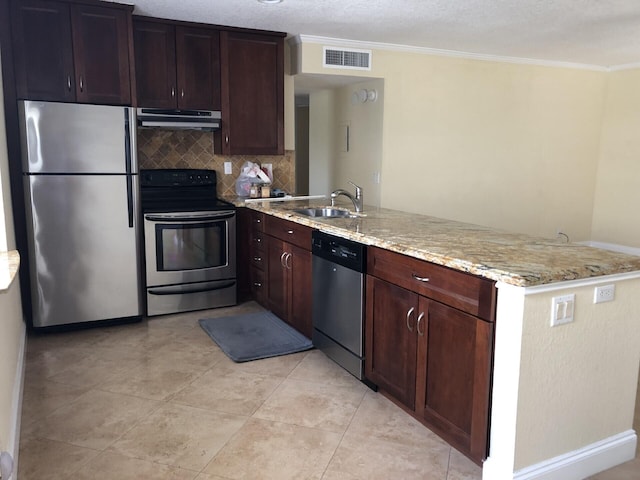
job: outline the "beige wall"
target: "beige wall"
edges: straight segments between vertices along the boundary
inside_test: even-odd
[[[604,118],[593,218],[592,240],[640,248],[640,223],[637,212],[640,201],[640,88],[640,69],[611,72],[609,77]]]
[[[309,105],[300,105],[295,107],[295,175],[296,193],[299,195],[309,195]]]
[[[372,71],[356,74],[384,79],[384,103],[381,206],[438,216],[554,238],[558,229],[568,233],[572,240],[590,240],[594,197],[607,76],[606,72],[491,62],[394,51],[373,50]],[[294,54],[301,54],[300,73],[345,75],[353,72],[338,69],[322,69],[322,45],[304,42]]]
[[[315,92],[310,95],[309,110],[309,182],[311,194],[326,194],[338,188],[354,191],[354,187],[347,182],[352,181],[363,188],[365,205],[380,206],[380,186],[373,178],[381,170],[382,154],[382,135],[384,100],[384,80],[372,80],[343,87],[338,87]],[[362,89],[375,90],[379,98],[374,102],[352,103],[352,94]],[[348,148],[346,141],[348,127]]]
[[[24,334],[23,316],[21,307],[19,281],[17,277],[8,290],[0,292],[0,451],[11,448],[12,435],[15,419],[13,415],[17,406],[13,404],[15,386],[21,381],[17,378],[19,356]],[[11,206],[7,151],[3,103],[0,101],[0,173],[2,188],[2,200],[6,227],[7,249],[15,249],[15,243],[13,221]],[[0,91],[2,91],[2,82],[0,76]]]
[[[383,149],[382,136],[384,104],[384,80],[372,80],[367,82],[358,83],[337,89],[334,128],[337,132],[336,150],[332,158],[334,165],[331,183],[332,189],[341,188],[354,192],[354,187],[347,182],[352,181],[363,188],[365,205],[380,206],[380,185],[376,180],[376,176],[381,170]],[[363,89],[376,90],[378,97],[375,102],[352,103],[352,94]],[[345,147],[344,130],[346,125],[349,129],[349,147],[347,152]]]
[[[640,331],[638,324],[640,278],[606,283],[615,283],[615,302],[593,304],[593,292],[595,284],[531,295],[525,298],[518,398],[515,463],[516,470],[575,450],[632,429],[634,416],[640,348]],[[555,327],[549,327],[552,296],[575,293],[575,322]]]
[[[333,156],[336,149],[336,131],[334,127],[336,96],[335,90],[323,90],[311,94],[309,98],[309,194],[314,195],[326,195],[334,188],[332,184],[333,174]]]

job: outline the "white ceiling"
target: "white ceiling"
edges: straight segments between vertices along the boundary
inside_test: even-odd
[[[133,13],[188,21],[280,31],[293,35],[298,34],[431,48],[478,54],[608,67],[640,63],[640,0],[284,0],[278,5],[264,5],[255,0],[117,0],[137,6]]]

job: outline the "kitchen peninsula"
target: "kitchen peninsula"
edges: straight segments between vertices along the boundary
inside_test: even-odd
[[[294,209],[309,206],[309,201],[246,203],[238,201],[239,206],[366,244],[495,282],[496,293],[489,451],[483,466],[483,478],[491,480],[505,478],[580,478],[631,459],[635,456],[637,437],[632,427],[640,352],[640,330],[637,326],[640,303],[640,258],[566,242],[502,231],[480,226],[385,209],[365,207],[364,215],[345,218],[311,218],[295,213]],[[573,322],[551,327],[552,298],[574,294]],[[615,285],[615,301],[594,304],[594,288],[606,285]],[[327,204],[321,200],[314,205]]]
[[[640,275],[640,257],[632,256],[563,241],[498,230],[487,227],[388,209],[367,206],[363,214],[340,218],[310,218],[293,211],[310,205],[308,201],[246,203],[239,199],[235,204],[253,209],[368,245],[375,246],[504,283],[521,287],[529,287],[557,282],[635,271]],[[325,205],[327,201],[314,201],[311,205]]]

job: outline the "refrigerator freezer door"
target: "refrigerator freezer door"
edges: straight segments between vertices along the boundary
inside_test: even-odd
[[[138,216],[134,215],[135,227],[130,229],[127,199],[127,175],[88,176],[84,175],[32,175],[24,177],[27,198],[33,313],[33,325],[39,327],[138,316],[142,314],[139,269]],[[137,201],[137,191],[134,187],[134,201]]]
[[[21,101],[19,111],[21,118],[21,136],[23,143],[23,173],[71,173],[82,174],[105,173],[126,173],[128,159],[131,170],[135,173],[135,161],[131,162],[131,150],[127,151],[127,134],[133,146],[135,142],[135,122],[134,109],[128,107],[31,101]]]

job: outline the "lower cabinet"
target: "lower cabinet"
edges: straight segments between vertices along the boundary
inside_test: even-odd
[[[365,335],[366,357],[365,369],[366,377],[451,444],[478,463],[486,458],[488,450],[490,396],[493,350],[495,295],[492,282],[414,259],[407,261],[405,256],[372,248],[369,252],[366,298],[366,316]],[[436,290],[440,302],[425,295],[426,288]],[[449,295],[464,311],[444,303]],[[409,272],[409,280],[405,282],[402,270]],[[453,290],[441,288],[447,281]],[[489,307],[481,305],[482,301],[490,301]],[[396,281],[401,281],[403,286],[396,285]],[[410,287],[413,280],[415,288]]]
[[[273,313],[288,323],[306,336],[310,338],[312,333],[311,310],[311,252],[273,237],[268,238],[268,276],[267,280],[268,304]]]
[[[239,208],[238,213],[238,275],[239,295],[242,300],[253,299],[308,337],[312,336],[311,285],[311,228],[246,208]]]
[[[416,327],[418,339],[415,412],[420,418],[440,432],[444,438],[478,462],[486,458],[488,451],[488,434],[494,324],[480,319],[437,302],[421,297],[418,317],[425,315]]]
[[[415,313],[418,309],[418,296],[410,291],[374,277],[367,276],[366,283],[365,369],[366,377],[403,404],[411,410],[415,408],[417,338],[414,327],[410,330],[407,326],[409,321],[415,323]]]
[[[237,296],[238,302],[243,302],[248,300],[252,297],[251,292],[251,264],[250,259],[252,254],[251,243],[251,223],[252,211],[245,208],[238,208],[236,212],[236,256],[237,278]]]

